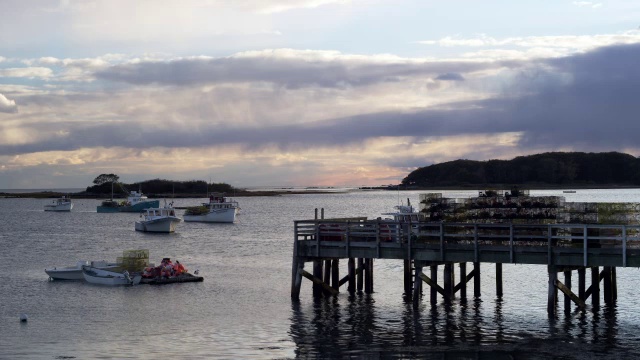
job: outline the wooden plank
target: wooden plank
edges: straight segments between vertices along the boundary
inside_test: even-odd
[[[315,284],[319,285],[320,286],[326,291],[333,295],[338,295],[339,293],[338,291],[332,288],[332,287],[325,283],[320,279],[305,271],[306,270],[301,270],[300,272],[302,276],[310,280]]]
[[[345,283],[349,281],[351,274],[347,274],[346,276],[339,280],[339,286],[341,286],[345,284]],[[362,269],[364,268],[360,267],[356,269],[355,270],[353,273],[354,276],[361,273],[364,270]]]
[[[465,277],[465,280],[458,284],[454,287],[454,293],[462,289],[463,285],[463,282],[466,286],[466,283],[470,281],[475,275],[475,270],[471,270]]]
[[[582,300],[563,284],[560,281],[556,280],[555,286],[566,295],[578,306],[582,309],[585,309],[586,305],[584,301]]]
[[[448,298],[444,289],[437,284],[437,283],[433,281],[427,276],[423,273],[421,272],[419,275],[420,279],[429,285],[432,289],[436,289],[436,291],[446,298],[444,299]]]

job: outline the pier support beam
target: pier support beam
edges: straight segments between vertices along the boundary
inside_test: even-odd
[[[502,298],[503,294],[503,290],[502,271],[502,263],[496,263],[496,295],[498,298]]]
[[[331,262],[333,262],[329,259],[324,261],[324,275],[323,280],[326,284],[330,284],[331,266]]]
[[[415,263],[415,276],[413,286],[414,284],[413,293],[413,306],[417,308],[420,302],[420,297],[422,285],[422,280],[420,275],[422,274],[422,270],[423,268],[422,263],[416,262]]]
[[[585,282],[586,274],[586,270],[583,266],[578,269],[578,281],[579,293],[578,295],[581,300],[584,301],[586,300],[585,289],[586,289]]]
[[[549,265],[548,268],[549,281],[548,284],[548,295],[547,312],[550,317],[555,317],[556,311],[556,294],[557,270],[554,265]]]
[[[451,263],[446,263],[444,266],[444,273],[443,286],[445,294],[444,298],[447,303],[451,301],[453,293],[453,286],[452,282],[453,276],[453,264]]]
[[[473,263],[474,267],[474,297],[477,298],[481,297],[481,288],[480,275],[481,273],[480,268],[480,264],[479,262],[475,262]]]
[[[616,267],[612,267],[611,270],[611,279],[612,295],[612,299],[614,302],[617,301],[617,282]]]
[[[604,301],[606,305],[608,305],[612,304],[611,278],[611,267],[607,266],[603,267],[603,289]]]
[[[356,277],[357,289],[358,293],[363,291],[363,279],[364,265],[364,261],[362,258],[358,258],[357,261],[357,265],[358,269],[362,269],[363,270],[358,272]]]
[[[304,270],[304,261],[299,259],[296,256],[294,259],[292,279],[291,294],[291,298],[294,300],[299,300],[300,290],[301,290],[302,276],[301,272]]]
[[[356,286],[355,281],[355,262],[354,258],[349,258],[348,261],[348,292],[351,294],[355,293]]]
[[[405,296],[411,296],[413,287],[413,280],[412,261],[410,260],[404,260],[404,292]]]
[[[600,279],[599,268],[597,267],[592,267],[591,269],[591,273],[592,281],[591,288],[592,306],[595,308],[599,307],[600,293],[600,289],[599,285]]]
[[[460,276],[460,280],[459,284],[460,288],[460,299],[462,300],[466,300],[467,278],[466,267],[466,263],[461,263],[459,264]],[[455,287],[454,289],[454,294],[455,292]]]
[[[365,272],[364,281],[365,293],[368,294],[372,294],[373,292],[373,259],[365,259],[364,262],[364,274]]]
[[[572,284],[571,278],[572,276],[572,271],[570,270],[566,270],[564,272],[564,276],[565,282],[564,284],[569,291],[571,290]],[[565,293],[564,298],[564,310],[565,314],[567,314],[571,312],[571,299],[570,295]]]
[[[332,288],[338,291],[340,284],[339,285],[340,280],[339,273],[339,259],[335,259],[333,260],[332,261],[332,273],[331,282]]]
[[[431,281],[432,281],[434,285],[430,286],[430,302],[432,306],[438,305],[437,304],[437,287],[436,289],[437,284],[437,280],[438,266],[433,264],[430,268]]]
[[[322,260],[314,260],[313,263],[313,277],[317,278],[318,279],[322,279]],[[313,297],[320,297],[322,293],[322,287],[319,283],[315,282],[313,284]]]

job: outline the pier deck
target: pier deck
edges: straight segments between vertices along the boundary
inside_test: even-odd
[[[566,297],[584,309],[584,302],[591,294],[595,305],[599,303],[595,296],[599,296],[599,282],[605,280],[605,301],[615,300],[615,267],[640,267],[640,226],[589,224],[516,224],[400,222],[354,218],[301,220],[294,222],[294,248],[292,274],[292,299],[299,298],[301,276],[314,281],[314,296],[326,292],[336,294],[340,286],[349,283],[349,291],[355,291],[354,281],[361,280],[356,286],[361,290],[364,273],[365,292],[373,292],[373,259],[397,259],[405,262],[405,293],[415,293],[425,281],[432,289],[432,303],[437,291],[447,300],[463,288],[466,292],[466,283],[473,278],[479,289],[480,263],[496,263],[497,294],[502,295],[502,263],[547,265],[549,276],[549,309],[552,314],[551,301],[555,302],[557,290],[566,293]],[[340,259],[349,259],[349,275],[338,280],[338,263]],[[578,271],[580,291],[578,296],[571,291],[571,273],[574,269]],[[444,288],[435,283],[438,265],[444,265],[445,281]],[[585,268],[592,268],[592,287],[584,289]],[[460,263],[460,283],[456,285],[453,276],[453,263]],[[314,262],[314,275],[303,270],[305,262]],[[422,267],[431,266],[431,278],[422,272]],[[474,270],[466,274],[466,262],[474,263]],[[557,272],[565,272],[565,283],[558,281]],[[474,295],[480,296],[477,288]],[[323,261],[325,266],[323,275],[322,267]],[[354,259],[358,259],[357,269]]]

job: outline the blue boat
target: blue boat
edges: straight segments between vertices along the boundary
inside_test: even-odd
[[[127,212],[141,212],[149,208],[159,208],[159,200],[150,200],[140,192],[132,191],[126,201],[119,202],[112,199],[103,201],[101,205],[97,207],[97,212],[100,213]]]

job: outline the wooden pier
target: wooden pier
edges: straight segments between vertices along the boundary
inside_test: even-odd
[[[564,311],[571,311],[572,305],[584,310],[586,302],[590,299],[595,310],[600,304],[600,282],[603,287],[604,303],[611,304],[617,299],[616,267],[640,267],[640,226],[567,224],[515,224],[404,222],[358,218],[342,219],[319,219],[294,221],[294,238],[291,293],[292,300],[299,299],[303,277],[313,282],[313,296],[336,295],[344,285],[349,293],[359,292],[374,293],[374,259],[396,259],[404,262],[404,293],[411,298],[415,306],[420,304],[423,282],[430,287],[430,302],[435,305],[439,295],[447,302],[456,296],[466,298],[467,283],[473,279],[474,297],[480,297],[482,262],[495,264],[496,296],[501,297],[503,293],[502,264],[528,264],[545,265],[549,274],[548,297],[548,314],[555,317],[558,290],[564,294]],[[341,278],[339,272],[340,260],[347,261],[347,274]],[[444,283],[438,284],[438,273],[442,267]],[[307,262],[314,264],[310,273],[304,269]],[[586,278],[591,275],[591,287],[585,288]],[[459,275],[456,281],[454,265],[458,265]],[[576,286],[572,276],[576,271],[578,275]],[[467,263],[473,266],[468,272]]]

